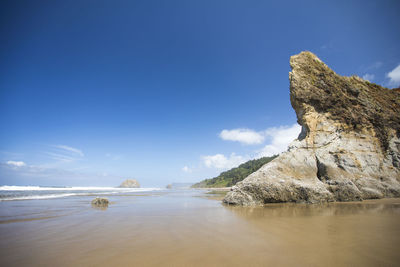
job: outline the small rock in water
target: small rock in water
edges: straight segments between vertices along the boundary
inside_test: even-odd
[[[91,204],[94,206],[99,207],[108,207],[109,201],[107,198],[102,198],[96,197],[96,198],[92,200]]]

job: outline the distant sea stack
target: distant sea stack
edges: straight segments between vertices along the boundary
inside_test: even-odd
[[[224,203],[242,205],[259,205],[276,202],[296,202],[315,203],[331,201],[352,201],[388,197],[400,197],[400,93],[396,90],[391,90],[369,82],[356,76],[348,77],[339,76],[311,52],[303,52],[290,58],[291,71],[289,75],[291,103],[297,114],[298,123],[303,127],[298,139],[292,142],[287,151],[234,186],[224,199]]]
[[[140,185],[138,181],[134,179],[126,179],[125,181],[121,183],[120,188],[140,188]]]

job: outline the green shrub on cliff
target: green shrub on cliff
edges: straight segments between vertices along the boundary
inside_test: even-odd
[[[248,161],[242,164],[237,167],[221,173],[220,175],[214,178],[204,180],[191,186],[192,188],[196,188],[211,187],[215,188],[222,187],[229,187],[234,185],[238,182],[241,181],[249,175],[259,169],[265,164],[273,160],[278,155],[275,155],[271,157],[265,157],[258,159]]]

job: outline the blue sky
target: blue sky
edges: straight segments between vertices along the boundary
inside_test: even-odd
[[[384,86],[395,87],[400,85],[400,22],[399,1],[278,1],[133,1],[2,1],[0,12],[0,185],[118,185],[124,178],[136,178],[145,186],[163,186],[171,182],[194,182],[211,177],[246,160],[282,151],[299,132],[295,115],[289,100],[289,57],[304,50],[312,51],[340,75],[357,75]]]

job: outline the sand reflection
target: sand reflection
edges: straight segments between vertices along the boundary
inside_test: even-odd
[[[400,199],[392,199],[347,203],[332,203],[321,205],[291,204],[271,204],[264,207],[252,208],[225,206],[219,201],[201,197],[202,191],[170,191],[166,194],[147,196],[112,196],[112,206],[105,212],[98,212],[87,205],[92,198],[88,196],[42,201],[6,202],[0,204],[0,219],[7,223],[0,223],[0,265],[9,266],[272,266],[398,266],[400,261],[398,250],[400,246]]]
[[[108,209],[108,205],[106,206],[100,206],[92,204],[91,205],[92,209],[103,211],[106,211]]]
[[[286,203],[268,204],[262,207],[246,207],[227,205],[223,205],[229,210],[240,216],[245,217],[248,219],[254,218],[277,217],[281,217],[316,216],[334,216],[343,215],[386,213],[400,213],[400,199],[382,199],[380,200],[369,200],[361,202],[340,202],[317,204],[306,204]]]
[[[320,266],[323,262],[323,266],[361,266],[396,265],[400,263],[400,257],[398,250],[400,243],[400,199],[383,199],[359,202],[339,203],[331,203],[318,205],[302,204],[271,204],[264,207],[249,207],[225,206],[225,208],[254,227],[256,227],[265,238],[280,251],[285,251],[285,256],[292,262],[296,262],[311,266]]]

